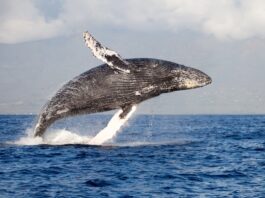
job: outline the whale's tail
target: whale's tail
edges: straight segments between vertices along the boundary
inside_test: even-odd
[[[38,137],[37,136],[41,137],[44,133],[47,128],[55,121],[51,120],[46,120],[45,115],[44,117],[42,113],[39,117],[39,118],[34,130],[34,137]]]
[[[65,116],[69,112],[67,111],[57,111],[58,108],[51,108],[49,107],[50,105],[48,102],[44,107],[42,111],[39,115],[37,123],[34,130],[34,137],[40,136],[40,137],[44,134],[46,129],[53,123],[57,120]]]
[[[39,137],[37,136],[41,137],[44,133],[47,128],[48,127],[41,127],[39,122],[35,127],[34,132],[34,137]]]

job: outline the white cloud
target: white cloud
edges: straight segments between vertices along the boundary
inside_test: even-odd
[[[1,1],[2,5],[0,19],[0,43],[13,43],[22,42],[41,39],[50,38],[57,35],[59,33],[62,26],[62,23],[59,18],[48,23],[45,19],[40,13],[40,12],[34,5],[31,0],[18,1],[20,0],[14,0],[10,1]]]
[[[47,20],[43,14],[42,10],[36,7],[33,0],[16,0],[8,1],[1,1],[0,28],[0,43],[13,43],[50,38],[63,34],[70,34],[76,31],[81,32],[87,29],[95,28],[103,26],[111,27],[113,26],[136,30],[151,29],[155,31],[157,29],[165,29],[169,31],[177,31],[184,28],[213,35],[217,38],[222,39],[244,39],[252,37],[265,37],[265,0],[166,0],[147,0],[143,1],[139,0],[111,0],[89,0],[79,0],[73,1],[69,0],[61,1],[61,8],[55,19]]]

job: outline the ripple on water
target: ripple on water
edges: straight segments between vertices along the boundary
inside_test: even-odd
[[[85,183],[85,185],[89,186],[90,187],[104,187],[114,185],[109,181],[108,181],[100,179],[89,179],[91,180],[87,180]]]
[[[68,129],[57,133],[46,136],[46,143],[56,143],[57,145],[46,144],[24,145],[13,144],[16,140],[20,139],[34,117],[9,116],[0,118],[0,197],[118,197],[264,197],[265,165],[265,137],[264,128],[265,116],[153,116],[138,116],[120,133],[113,139],[103,146],[93,146],[84,144],[83,137],[91,137],[89,128],[94,128],[95,123],[106,123],[110,117],[94,116],[73,118],[72,122],[62,122],[49,131],[56,131],[55,127]],[[80,130],[75,128],[77,123],[81,126]],[[78,135],[72,131],[83,131]],[[81,127],[87,126],[85,130]],[[35,141],[31,139],[31,144]]]

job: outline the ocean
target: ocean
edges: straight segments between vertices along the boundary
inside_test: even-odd
[[[136,115],[130,119],[114,138],[101,145],[90,145],[86,143],[106,126],[111,115],[96,114],[69,118],[59,121],[49,129],[45,142],[28,138],[36,119],[35,115],[0,115],[0,197],[6,198],[13,197],[130,197],[265,197],[265,115]]]

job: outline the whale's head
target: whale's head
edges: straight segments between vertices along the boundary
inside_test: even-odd
[[[212,80],[208,75],[201,71],[200,70],[189,67],[183,66],[176,66],[176,68],[171,70],[171,74],[172,78],[169,83],[171,83],[173,89],[176,90],[181,90],[192,89],[202,87],[207,85],[211,83],[213,81]]]
[[[207,85],[211,83],[213,81],[212,80],[208,75],[201,71],[197,69],[178,64],[167,61],[157,60],[152,63],[155,67],[153,65],[154,71],[157,75],[156,78],[159,79],[161,92],[169,92],[181,90],[192,89],[202,87]]]

